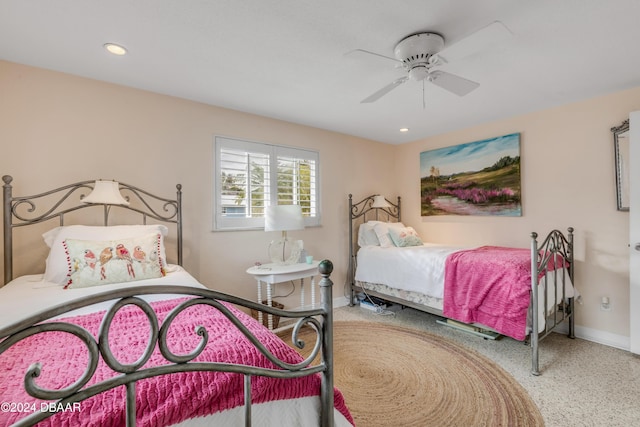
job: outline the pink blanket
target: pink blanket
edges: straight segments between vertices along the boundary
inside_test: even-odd
[[[443,310],[443,316],[466,323],[480,323],[494,329],[504,335],[520,340],[524,340],[526,331],[527,313],[530,302],[531,278],[531,259],[530,250],[524,249],[485,246],[476,249],[459,251],[452,254],[446,259]]]
[[[164,426],[174,424],[190,418],[199,417],[243,405],[243,376],[238,374],[205,372],[190,372],[160,376],[137,382],[137,422],[139,426]],[[68,333],[49,332],[28,338],[0,356],[0,402],[14,402],[14,411],[0,411],[0,426],[8,425],[41,408],[41,402],[28,396],[23,390],[24,374],[31,363],[39,360],[42,364],[42,373],[37,382],[40,386],[56,389],[67,386],[78,379],[86,369],[87,353],[85,346]],[[189,308],[175,319],[167,340],[174,355],[191,353],[200,339],[194,332],[194,325],[203,325],[209,333],[209,343],[204,352],[193,361],[220,361],[275,368],[225,317],[212,307],[198,305]],[[38,425],[53,426],[124,426],[125,409],[124,388],[119,387],[82,402],[77,406],[68,408]],[[138,308],[129,306],[119,312],[114,321],[109,339],[112,351],[122,363],[133,363],[141,356],[147,343],[149,331],[147,318]],[[313,375],[296,379],[273,379],[262,377],[252,377],[252,403],[319,395],[320,376]],[[290,363],[297,363],[303,359],[296,352],[276,336],[244,313],[227,305],[275,356]],[[67,319],[67,321],[83,326],[96,337],[104,312]],[[98,369],[88,385],[113,377],[117,374],[101,360]],[[178,300],[170,300],[152,304],[161,322]],[[335,407],[353,423],[340,392],[335,389]],[[157,347],[145,367],[168,364]]]

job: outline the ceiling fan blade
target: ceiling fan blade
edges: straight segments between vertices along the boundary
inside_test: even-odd
[[[410,77],[406,76],[395,80],[391,83],[374,93],[368,97],[361,101],[361,103],[370,103],[374,102],[394,89],[401,84],[406,82]]]
[[[402,64],[402,62],[394,58],[390,57],[374,52],[362,49],[355,49],[345,53],[344,55],[349,55],[353,53],[364,53],[376,56],[393,61],[393,62]]]
[[[503,24],[498,20],[466,36],[462,39],[449,46],[447,46],[437,55],[446,62],[458,60],[466,57],[490,47],[498,44],[510,38],[512,35],[511,31]]]
[[[436,70],[429,73],[429,80],[434,84],[442,88],[459,96],[464,96],[477,88],[480,84],[453,74],[438,70]]]

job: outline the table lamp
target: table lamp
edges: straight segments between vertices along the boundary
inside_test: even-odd
[[[304,224],[301,207],[298,205],[275,205],[266,207],[265,216],[265,231],[282,231],[280,240],[273,240],[269,246],[269,255],[272,262],[283,265],[298,263],[301,249],[296,242],[291,242],[287,237],[287,231],[304,229]]]

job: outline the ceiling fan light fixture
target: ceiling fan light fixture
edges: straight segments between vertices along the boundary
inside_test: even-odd
[[[418,63],[428,63],[431,56],[440,52],[444,47],[444,38],[438,34],[426,32],[411,35],[401,40],[396,46],[394,50],[394,54],[397,59],[409,66]]]
[[[427,67],[423,65],[417,65],[409,70],[409,76],[412,80],[417,81],[421,81],[428,78],[429,76],[429,71]]]

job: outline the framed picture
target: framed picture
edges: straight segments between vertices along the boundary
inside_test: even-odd
[[[420,154],[421,198],[421,216],[444,215],[476,215],[521,216],[520,133],[515,133],[498,137],[422,152]]]
[[[629,120],[627,119],[619,126],[611,128],[614,139],[615,176],[616,182],[617,206],[617,210],[622,211],[629,211],[629,188],[630,184],[629,171]]]

